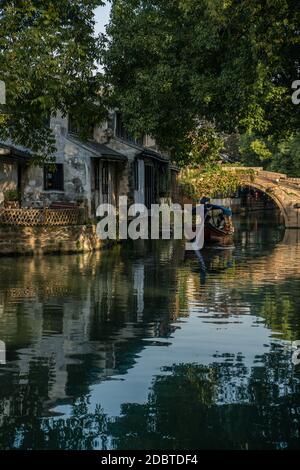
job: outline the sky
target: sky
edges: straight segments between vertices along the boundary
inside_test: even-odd
[[[104,6],[97,8],[95,13],[97,25],[96,23],[96,30],[95,28],[96,33],[103,32],[105,32],[105,25],[108,24],[109,20],[110,8],[110,3],[106,2],[105,6]]]

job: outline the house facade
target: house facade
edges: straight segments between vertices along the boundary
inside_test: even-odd
[[[55,164],[43,167],[30,165],[30,150],[23,149],[12,144],[0,143],[0,208],[3,204],[8,191],[18,191],[21,197],[21,207],[28,208],[50,207],[56,203],[68,203],[85,206],[90,217],[95,217],[97,208],[102,203],[109,203],[117,205],[119,196],[127,196],[130,203],[141,203],[149,207],[151,204],[169,200],[171,195],[171,183],[177,170],[171,166],[169,156],[161,153],[157,148],[154,140],[147,136],[139,140],[133,138],[126,130],[122,122],[122,115],[117,112],[111,112],[106,122],[94,130],[89,139],[84,141],[79,138],[79,134],[71,119],[58,115],[51,118],[50,122],[56,141]]]

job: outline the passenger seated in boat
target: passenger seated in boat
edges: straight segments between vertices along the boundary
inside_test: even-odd
[[[217,221],[217,228],[221,230],[224,230],[226,223],[223,213],[222,213],[218,216]]]

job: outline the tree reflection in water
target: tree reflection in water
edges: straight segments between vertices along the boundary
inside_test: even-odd
[[[263,358],[259,358],[262,365],[249,371],[244,365],[242,357],[231,358],[230,362],[217,363],[207,366],[192,364],[179,364],[165,370],[163,375],[157,377],[152,385],[147,404],[141,405],[129,403],[122,406],[122,415],[118,418],[108,418],[98,405],[92,414],[89,410],[87,397],[81,397],[72,406],[72,416],[68,419],[51,417],[40,419],[44,403],[43,390],[24,390],[24,395],[14,398],[15,413],[20,415],[3,419],[0,436],[1,442],[6,442],[7,448],[17,448],[84,449],[106,448],[123,449],[244,449],[299,448],[300,396],[300,377],[291,364],[289,354],[274,346]],[[21,406],[26,410],[26,415],[21,415]]]
[[[0,270],[0,338],[6,342],[8,351],[7,365],[0,368],[0,448],[41,449],[76,449],[113,448],[120,449],[295,448],[300,446],[299,428],[300,420],[300,368],[292,365],[290,342],[300,338],[300,245],[297,233],[282,238],[281,231],[256,226],[249,232],[249,225],[238,230],[234,247],[224,249],[206,248],[200,261],[194,256],[184,260],[183,245],[169,242],[115,250],[92,257],[87,256],[16,260],[11,270],[11,260],[3,260]],[[140,382],[146,381],[148,370],[137,369],[148,351],[158,360],[146,386],[145,399],[139,401],[124,396],[125,386],[132,372],[139,374]],[[204,361],[191,346],[191,329],[200,337],[205,329],[216,344],[202,353],[208,359]],[[116,414],[107,412],[108,394],[105,402],[103,388],[109,381],[122,409]],[[250,343],[245,345],[238,341],[242,326],[250,316],[252,322],[247,331]],[[230,344],[217,343],[225,331],[229,332]],[[206,279],[200,277],[204,259]],[[256,339],[263,331],[264,345]],[[182,356],[186,350],[191,355],[184,361]],[[152,356],[148,354],[148,367],[152,366]],[[175,344],[174,356],[167,355]]]
[[[295,374],[288,354],[282,353],[280,367],[278,363],[278,353],[275,349],[262,358],[264,365],[249,372],[243,365],[242,358],[235,358],[235,364],[214,364],[209,367],[190,364],[176,365],[168,371],[170,375],[158,377],[154,382],[147,405],[128,404],[123,406],[123,415],[109,426],[113,439],[114,447],[121,449],[151,448],[164,449],[244,449],[299,448],[300,396],[300,373]]]

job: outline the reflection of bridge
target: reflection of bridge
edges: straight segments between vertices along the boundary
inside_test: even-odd
[[[284,174],[267,171],[265,171],[261,168],[241,167],[229,167],[230,171],[241,172],[241,184],[253,187],[265,193],[274,200],[274,201],[280,209],[284,218],[286,228],[300,228],[300,178],[290,178]],[[247,174],[244,172],[250,172]]]
[[[249,257],[246,264],[241,263],[236,265],[238,273],[235,278],[228,277],[227,282],[232,284],[232,288],[236,287],[239,283],[245,286],[246,291],[247,282],[251,283],[254,287],[257,286],[262,287],[266,285],[274,285],[282,283],[288,280],[300,278],[300,234],[298,230],[286,230],[283,239],[280,243],[276,244],[272,251],[260,256]],[[222,255],[230,257],[233,263],[234,258],[234,254],[230,249]],[[219,282],[217,277],[216,282]]]
[[[273,285],[293,279],[299,279],[300,275],[300,239],[298,231],[286,231],[283,241],[275,246],[272,253],[264,255],[248,261],[244,271],[240,267],[239,275],[239,279],[243,279],[242,283],[247,279],[251,281],[255,285]]]
[[[243,292],[249,293],[249,286],[261,288],[268,285],[273,285],[280,284],[293,279],[299,280],[300,276],[300,232],[297,230],[286,230],[282,241],[275,244],[275,246],[264,254],[259,254],[255,251],[251,257],[251,250],[247,257],[247,262],[236,254],[234,245],[225,247],[226,249],[220,249],[208,248],[201,253],[203,254],[202,263],[199,259],[200,272],[205,268],[205,278],[200,279],[202,285],[214,286],[211,291],[217,294],[220,292],[219,285],[222,278],[222,285],[225,286],[225,297],[227,298],[232,289],[240,287]],[[205,292],[199,285],[199,277],[195,277],[193,271],[189,277],[188,290],[188,297],[192,302],[197,291],[203,300]],[[214,305],[215,300],[212,295],[209,302]],[[190,259],[195,261],[195,255],[193,254]],[[251,240],[249,238],[246,245],[251,244]],[[234,268],[232,273],[229,271]]]

